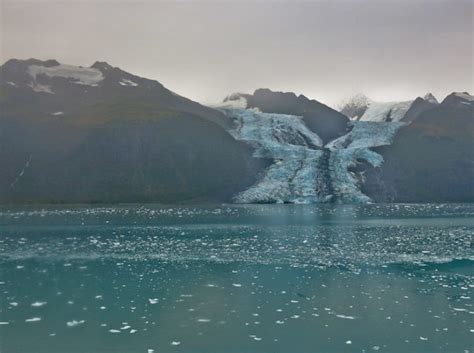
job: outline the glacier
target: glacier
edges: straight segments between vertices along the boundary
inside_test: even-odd
[[[405,124],[398,122],[378,122],[364,121],[352,122],[352,131],[324,145],[320,137],[308,128],[301,117],[293,115],[263,113],[255,109],[244,109],[225,106],[220,110],[233,119],[235,125],[229,131],[234,138],[250,145],[254,148],[254,157],[268,159],[272,162],[250,187],[234,196],[234,203],[299,203],[303,204],[336,202],[341,203],[366,203],[371,201],[369,197],[363,194],[360,189],[360,177],[350,170],[361,161],[365,161],[378,168],[383,161],[383,157],[370,149],[374,147],[390,144],[398,129]]]
[[[407,124],[402,122],[385,122],[359,121],[353,123],[353,128],[349,133],[339,138],[328,143],[326,146],[331,152],[329,170],[334,191],[334,200],[341,203],[350,203],[371,202],[370,198],[362,193],[360,189],[360,182],[356,174],[350,170],[362,161],[367,162],[374,167],[379,167],[383,162],[383,157],[379,154],[370,149],[370,148],[391,144],[396,133],[400,128]]]

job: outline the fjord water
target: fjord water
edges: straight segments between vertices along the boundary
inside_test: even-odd
[[[204,353],[247,352],[473,352],[474,326],[473,288],[474,280],[472,237],[474,228],[474,205],[431,205],[360,205],[356,206],[314,205],[290,205],[150,206],[4,207],[0,209],[0,351],[7,353],[200,352]]]

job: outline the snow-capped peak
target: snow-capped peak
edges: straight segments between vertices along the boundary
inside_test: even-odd
[[[474,96],[473,96],[466,92],[456,92],[453,94],[457,97],[470,102],[474,101]]]
[[[107,71],[113,69],[115,68],[106,62],[104,61],[96,61],[90,68],[102,70]]]
[[[439,103],[435,96],[431,93],[428,93],[423,96],[423,98],[424,100],[430,103],[437,104]]]
[[[349,105],[358,106],[358,107],[365,106],[369,105],[372,101],[372,100],[362,93],[358,93],[351,97],[342,100],[338,107],[340,111],[341,110],[345,107]]]
[[[343,100],[339,107],[339,111],[351,119],[355,120],[359,120],[365,113],[368,108],[373,102],[373,101],[363,94],[359,93],[348,99]]]

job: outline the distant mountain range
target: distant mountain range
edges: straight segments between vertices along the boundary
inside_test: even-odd
[[[327,202],[474,202],[474,98],[467,93],[452,93],[440,103],[430,94],[406,102],[378,103],[359,95],[344,103],[339,111],[301,95],[258,88],[253,94],[236,93],[227,97],[220,108],[206,107],[174,93],[156,81],[138,77],[103,62],[96,62],[90,67],[63,65],[54,60],[11,60],[0,66],[0,203],[157,202],[279,202],[302,203]]]

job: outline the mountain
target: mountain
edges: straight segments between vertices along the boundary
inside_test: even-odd
[[[405,121],[409,122],[416,118],[420,113],[437,105],[438,103],[435,97],[430,92],[423,97],[419,97],[413,101],[391,102],[378,102],[374,101],[362,94],[358,94],[341,104],[340,112],[353,120],[364,121],[377,121],[381,122],[400,121]]]
[[[12,59],[0,67],[0,199],[0,203],[31,202],[141,202],[226,201],[239,190],[252,183],[265,161],[252,158],[252,148],[236,140],[224,130],[233,124],[224,114],[173,93],[158,82],[133,75],[103,62],[97,62],[89,68],[61,64],[54,60],[20,60]]]
[[[421,113],[413,122],[401,129],[390,146],[380,147],[373,149],[384,157],[384,163],[378,168],[369,168],[365,173],[365,182],[362,190],[374,200],[380,202],[474,202],[474,97],[465,93],[451,93],[438,105]]]
[[[341,111],[353,119],[303,95],[259,89],[252,94],[234,94],[226,98],[226,104],[218,109],[206,107],[174,93],[158,82],[134,75],[103,62],[96,62],[90,67],[65,65],[53,60],[19,60],[13,59],[0,66],[0,203],[68,203],[155,202],[330,203],[403,202],[474,202],[474,97],[466,93],[452,93],[440,103],[430,94],[411,101],[395,103],[377,103],[361,95],[346,103]]]
[[[429,93],[422,97],[418,97],[414,100],[405,114],[401,121],[406,122],[411,122],[413,121],[424,112],[436,107],[439,103],[435,97]]]
[[[2,103],[2,113],[19,117],[31,114],[37,115],[60,115],[64,118],[72,117],[102,109],[112,109],[121,105],[126,105],[130,102],[155,111],[177,111],[194,115],[216,123],[224,127],[228,127],[230,122],[225,116],[218,111],[204,106],[178,95],[167,89],[159,82],[133,75],[105,62],[96,62],[90,67],[84,67],[61,64],[55,60],[42,61],[37,59],[21,60],[13,59],[6,62],[0,69],[0,85],[4,99]]]
[[[315,100],[311,100],[303,95],[298,96],[291,92],[275,92],[268,89],[258,89],[252,94],[234,93],[226,98],[223,102],[238,102],[242,108],[257,108],[264,113],[284,114],[291,115],[302,116],[304,122],[309,129],[315,133],[326,143],[347,133],[350,129],[349,119],[344,115],[329,107]]]

